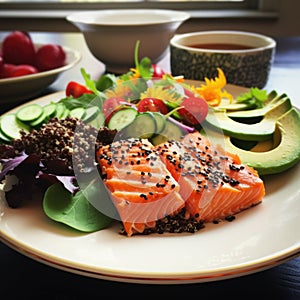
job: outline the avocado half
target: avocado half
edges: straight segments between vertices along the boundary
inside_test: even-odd
[[[219,132],[208,130],[210,129],[205,130],[205,134],[215,144],[219,144],[224,147],[226,151],[233,153],[238,155],[243,163],[253,167],[261,175],[274,174],[282,172],[294,166],[300,159],[300,113],[294,108],[292,108],[279,117],[275,123],[275,129],[273,137],[273,148],[270,149],[270,142],[261,142],[260,152],[249,151],[239,148],[232,143],[230,136],[226,135],[223,135]]]

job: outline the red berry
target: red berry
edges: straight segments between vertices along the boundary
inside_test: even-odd
[[[0,78],[8,78],[12,77],[12,75],[16,67],[16,65],[10,64],[3,64],[2,69],[0,73]]]
[[[38,71],[34,66],[28,65],[18,65],[12,70],[12,74],[11,77],[16,77],[28,75],[38,73]]]
[[[41,71],[45,71],[57,68],[63,66],[65,62],[66,56],[66,55],[63,49],[60,45],[50,44],[45,44],[38,49],[36,55],[36,60],[35,64],[38,70]]]
[[[3,65],[0,71],[0,78],[9,78],[23,76],[38,73],[38,71],[34,66],[28,65],[21,65],[7,64],[3,64]]]
[[[32,40],[28,34],[21,31],[15,31],[6,36],[2,44],[2,51],[3,59],[5,63],[18,65],[19,64],[27,64],[31,65],[34,64],[35,56],[35,49]]]
[[[0,56],[0,74],[1,74],[3,67],[4,64],[2,56]]]

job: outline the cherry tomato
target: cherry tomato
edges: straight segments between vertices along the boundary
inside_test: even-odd
[[[34,66],[30,65],[18,65],[13,68],[11,73],[11,77],[16,77],[23,76],[27,75],[34,74],[38,73],[38,71]]]
[[[188,88],[184,88],[184,94],[188,97],[195,97],[195,93],[189,89]]]
[[[158,65],[154,64],[152,66],[153,70],[153,74],[152,77],[155,78],[162,78],[165,73]]]
[[[168,113],[168,109],[166,105],[161,99],[155,98],[144,98],[140,100],[137,107],[139,113],[140,112],[144,112],[148,111],[153,112],[161,112],[162,114],[166,114]]]
[[[208,113],[208,106],[207,102],[203,99],[199,97],[191,96],[192,97],[185,98],[180,105],[184,107],[178,110],[179,115],[181,116],[184,122],[190,125],[195,125],[203,122],[205,119]]]
[[[38,49],[36,55],[36,59],[35,64],[39,71],[45,71],[57,68],[63,66],[65,62],[66,57],[66,53],[60,45],[50,44],[45,44]]]
[[[126,101],[124,98],[118,97],[113,97],[105,100],[102,107],[102,111],[106,118],[107,118]]]
[[[78,83],[74,81],[70,81],[67,86],[66,89],[66,95],[67,97],[72,96],[75,98],[77,98],[83,95],[84,94],[93,94],[93,92],[83,85]]]
[[[2,51],[3,59],[5,63],[18,65],[19,64],[26,64],[33,65],[35,58],[35,49],[32,41],[30,37],[27,33],[20,31],[14,31],[5,37],[2,44]]]

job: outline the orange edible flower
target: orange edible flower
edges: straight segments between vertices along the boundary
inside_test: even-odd
[[[130,70],[132,73],[130,77],[132,78],[130,79],[134,79],[141,78],[141,76],[139,70],[136,68],[130,68]]]
[[[222,98],[226,98],[232,101],[233,97],[230,93],[223,89],[227,82],[226,83],[226,78],[223,72],[220,68],[217,68],[218,72],[218,77],[211,79],[205,78],[205,84],[203,84],[199,87],[194,87],[195,92],[198,94],[207,101],[209,105],[213,106],[217,106],[221,103],[222,99]]]

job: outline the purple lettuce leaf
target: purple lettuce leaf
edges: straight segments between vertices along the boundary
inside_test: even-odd
[[[21,155],[17,156],[13,158],[5,159],[1,159],[0,162],[2,165],[2,169],[0,173],[0,182],[2,181],[7,174],[9,172],[13,170],[29,156],[23,152],[22,151]]]
[[[8,163],[5,167],[5,171],[3,176],[7,175],[7,174],[16,176],[18,180],[16,184],[14,184],[10,190],[5,192],[5,197],[7,202],[10,207],[15,208],[21,206],[25,200],[31,200],[33,195],[36,177],[41,167],[39,155],[31,154],[23,159],[17,160],[13,162],[9,161],[6,163]]]
[[[75,181],[75,176],[56,176],[57,179],[63,184],[66,189],[74,195],[79,189],[79,187],[74,184],[76,180]]]
[[[4,180],[6,175],[12,175],[17,178],[17,182],[12,185],[11,189],[5,192],[5,197],[7,202],[10,207],[15,208],[21,206],[24,201],[31,200],[34,192],[34,188],[38,187],[41,192],[45,192],[48,187],[60,181],[68,191],[74,195],[80,189],[76,184],[76,178],[67,166],[65,162],[61,160],[42,161],[38,155],[34,154],[30,154],[28,155],[23,152],[21,154],[13,158],[5,159],[1,159],[0,163],[2,163],[2,170],[0,173],[0,182]]]

